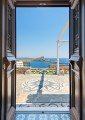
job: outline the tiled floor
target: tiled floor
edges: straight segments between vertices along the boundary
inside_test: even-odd
[[[67,114],[63,113],[65,114],[60,113],[56,113],[52,114],[54,113],[50,114],[36,114],[22,113],[16,113],[15,120],[70,120],[70,114]]]
[[[43,75],[45,74],[37,75],[28,75],[18,74],[16,84],[17,82],[16,91],[16,102],[17,100],[16,109],[16,113],[15,120],[70,120],[69,109],[69,75],[60,76],[56,75]],[[57,113],[57,112],[61,112],[62,113]],[[36,114],[34,113],[32,112],[36,112]],[[43,111],[45,112],[42,112]]]
[[[69,103],[69,77],[68,73],[67,75],[53,75],[37,74],[25,74],[27,75],[21,74],[17,74],[16,87],[16,102],[19,103],[57,103],[55,102],[60,103],[58,102],[63,103]]]
[[[64,102],[60,103],[61,102],[57,103],[18,103],[17,102],[16,107],[28,107],[26,108],[33,107],[65,107],[69,108],[69,103],[62,103]]]

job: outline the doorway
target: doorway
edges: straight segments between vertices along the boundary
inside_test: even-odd
[[[28,109],[34,107],[46,107],[50,108],[50,107],[62,109],[69,110],[69,23],[68,25],[69,17],[69,7],[27,7],[25,8],[21,7],[17,7],[16,10],[16,53],[17,57],[16,70],[16,102],[17,110],[22,109],[22,107],[26,107]]]

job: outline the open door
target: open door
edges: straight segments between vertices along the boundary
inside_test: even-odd
[[[81,92],[82,88],[81,83],[82,82],[81,77],[81,69],[82,65],[81,67],[82,62],[81,55],[81,47],[80,32],[80,5],[79,0],[75,1],[77,0],[74,0],[74,1],[71,8],[70,13],[70,25],[71,23],[70,30],[70,63],[71,73],[70,71],[71,75],[70,73],[71,81],[71,112],[72,120],[81,120],[81,109],[82,111],[81,107],[82,99],[81,100],[82,96],[82,90]]]
[[[11,0],[8,0],[6,4],[6,8],[5,6],[6,12],[6,17],[5,21],[6,25],[5,40],[5,57],[3,59],[4,63],[3,65],[5,80],[5,85],[4,83],[5,87],[4,85],[5,91],[4,89],[5,93],[5,120],[12,120],[14,116],[15,109],[16,103],[15,98],[16,100],[15,90],[15,86],[16,88],[15,83],[16,83],[15,80],[15,8]]]

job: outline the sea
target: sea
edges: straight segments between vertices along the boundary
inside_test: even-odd
[[[33,61],[29,63],[30,62],[24,63],[24,67],[25,66],[33,68],[47,68],[52,64],[57,64],[57,59],[55,58],[46,58],[44,59],[48,61],[36,60],[38,61]],[[68,66],[69,64],[69,58],[59,58],[59,64]],[[17,58],[17,60],[26,60],[31,59],[33,58]]]

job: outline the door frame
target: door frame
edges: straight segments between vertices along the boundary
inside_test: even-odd
[[[61,2],[63,1],[61,0],[60,1],[60,2],[57,0],[52,0],[54,1],[48,0],[43,0],[45,2],[42,2],[42,0],[37,0],[32,2],[31,1],[29,2],[26,1],[25,3],[23,0],[21,1],[19,1],[15,3],[15,19],[16,17],[16,8],[19,7],[68,7],[69,9],[69,23],[71,22],[70,19],[71,7],[71,3],[69,3],[69,0],[63,0],[65,2]],[[71,76],[70,72],[69,73],[69,98],[70,110],[71,108],[71,83],[70,76]],[[69,47],[70,45],[70,32],[71,34],[70,24],[69,25]],[[16,18],[15,20],[15,38],[16,36]],[[71,55],[70,50],[69,49],[69,59]],[[70,71],[71,71],[70,64],[69,67],[69,71]],[[15,40],[16,42],[16,37]]]
[[[4,86],[5,82],[5,78],[3,72],[4,74],[3,66],[4,68],[3,64],[4,64],[3,58],[5,57],[4,48],[5,50],[5,43],[6,37],[5,39],[6,25],[5,21],[6,17],[6,11],[5,7],[7,3],[5,2],[8,0],[1,0],[0,3],[0,17],[1,15],[0,20],[0,64],[1,62],[0,67],[0,79],[1,77],[0,83],[1,87],[0,85],[0,112],[1,110],[0,114],[1,120],[5,120],[4,117],[5,114],[4,111],[6,107],[4,103],[6,97],[4,93],[4,88],[5,90]],[[82,94],[81,92],[82,96],[82,107],[81,111],[82,110],[81,114],[82,116],[82,120],[84,120],[85,118],[85,92],[84,94],[85,86],[85,0],[80,0],[81,12],[81,22],[82,20],[80,28],[81,30],[81,39],[82,43],[81,41],[82,46],[81,50],[82,54],[82,76],[81,74],[82,80]],[[20,7],[25,6],[23,7],[30,6],[28,7],[33,6],[37,7],[35,6],[45,7],[47,4],[47,7],[51,6],[53,7],[53,4],[54,6],[53,1],[55,1],[55,0],[52,1],[53,0],[46,0],[46,2],[45,0],[41,1],[43,0],[33,0],[33,2],[29,5],[29,1],[30,1],[32,0],[28,0],[28,2],[23,0],[19,1],[21,0],[17,1],[19,0],[10,0],[15,6],[15,8],[20,6],[22,6]],[[56,0],[56,2],[56,3],[55,7],[59,7],[58,6],[62,7],[64,3],[65,6],[63,6],[65,7],[67,6],[71,7],[71,2],[70,4],[71,1],[73,5],[74,1],[75,0],[70,0],[70,3],[69,1],[69,0]],[[71,91],[71,83],[70,85],[70,93]],[[15,9],[15,14],[16,14],[16,10]],[[67,4],[65,5],[65,1]],[[15,21],[15,25],[16,27],[16,23]],[[71,29],[70,27],[70,31],[71,33]],[[16,34],[15,32],[15,36],[16,38]],[[47,2],[46,4],[43,3]],[[38,2],[37,3],[37,4],[34,3]],[[70,40],[71,42],[71,37]],[[69,56],[71,53],[70,51],[70,53]],[[45,1],[45,2],[42,2],[44,1]],[[16,43],[16,40],[15,41]],[[15,53],[16,55],[16,52]]]

